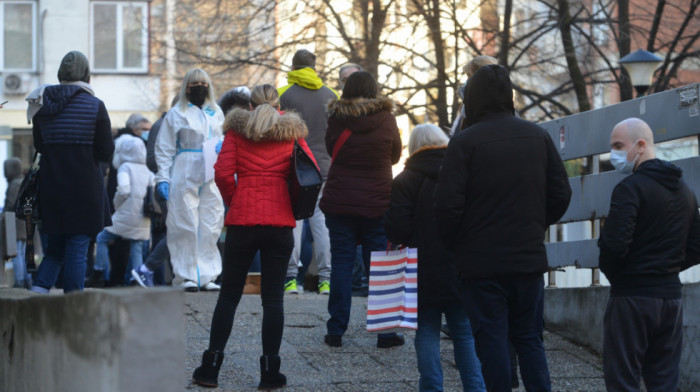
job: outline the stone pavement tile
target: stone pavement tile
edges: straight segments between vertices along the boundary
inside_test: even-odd
[[[397,382],[405,380],[402,374],[395,372],[391,367],[383,366],[379,363],[370,355],[357,355],[353,353],[332,353],[321,356],[320,355],[303,353],[302,355],[314,368],[323,373],[331,383],[350,382],[362,381],[363,382]]]
[[[417,382],[415,385],[407,383],[395,382],[368,382],[360,381],[362,382],[357,382],[345,384],[338,384],[335,386],[341,387],[343,392],[390,392],[417,391],[418,389]],[[461,391],[461,388],[457,389]]]
[[[354,298],[349,326],[343,338],[343,348],[331,348],[323,343],[327,313],[327,297],[312,293],[305,293],[297,296],[285,296],[285,329],[281,348],[282,372],[287,375],[289,384],[284,392],[308,391],[368,391],[416,391],[419,379],[413,342],[415,334],[412,330],[404,332],[405,346],[380,350],[376,346],[376,334],[365,332],[366,298]],[[219,379],[220,387],[212,391],[254,391],[259,379],[258,357],[261,353],[261,330],[262,309],[258,295],[244,295],[238,307],[231,336],[226,348],[226,356]],[[553,333],[545,332],[545,341],[554,391],[603,391],[604,387],[599,356],[565,340]],[[190,382],[192,372],[199,364],[202,352],[207,346],[211,318],[216,299],[216,293],[186,294],[187,344],[188,348],[185,374],[189,390],[208,391],[213,389],[199,388]],[[459,375],[454,363],[452,341],[443,337],[441,341],[441,352],[446,391],[461,391]]]
[[[548,361],[551,378],[568,378],[570,377],[581,378],[579,377],[588,378],[603,377],[602,369],[586,362],[578,360],[575,356],[567,352],[558,350],[555,350],[546,352]]]
[[[576,352],[580,352],[583,359],[585,356],[598,357],[600,356],[594,353],[590,348],[576,344],[576,343],[569,341],[553,332],[547,331],[545,329],[544,336],[544,345],[547,350],[561,350],[566,351],[571,353]],[[595,359],[594,362],[599,362],[599,359]]]

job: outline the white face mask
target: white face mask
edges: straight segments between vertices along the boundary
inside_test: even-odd
[[[634,145],[628,150],[610,150],[610,161],[616,170],[623,174],[629,174],[633,172],[637,158],[640,157],[638,153],[632,161],[627,161],[627,157],[628,153],[634,146]]]

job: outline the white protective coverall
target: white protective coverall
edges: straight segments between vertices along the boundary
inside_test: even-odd
[[[179,285],[185,280],[190,280],[201,287],[215,280],[222,270],[221,258],[217,244],[224,222],[224,208],[221,195],[213,179],[205,182],[205,158],[202,150],[204,142],[213,138],[223,141],[222,126],[225,117],[217,104],[207,104],[201,109],[189,102],[184,110],[179,103],[169,110],[162,123],[155,146],[155,155],[158,168],[156,183],[165,182],[170,183],[167,219],[167,242],[174,273],[173,285]]]

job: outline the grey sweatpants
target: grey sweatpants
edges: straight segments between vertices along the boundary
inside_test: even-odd
[[[611,392],[640,390],[640,379],[643,377],[647,392],[676,391],[679,381],[679,369],[682,341],[682,299],[663,299],[627,296],[627,297],[609,297],[604,318],[603,366],[606,389]]]
[[[330,281],[331,262],[330,243],[329,234],[325,222],[325,216],[319,207],[319,202],[325,186],[325,181],[319,193],[313,217],[308,218],[313,240],[313,248],[314,256],[318,269],[319,282],[326,281]],[[301,240],[303,228],[303,221],[299,220],[293,230],[294,242],[294,248],[288,264],[287,277],[296,277],[298,272],[301,248]]]

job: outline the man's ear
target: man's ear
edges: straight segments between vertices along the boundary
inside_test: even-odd
[[[647,149],[648,145],[647,146],[647,141],[643,139],[639,139],[638,144],[639,142],[638,153],[641,155],[645,153]]]

